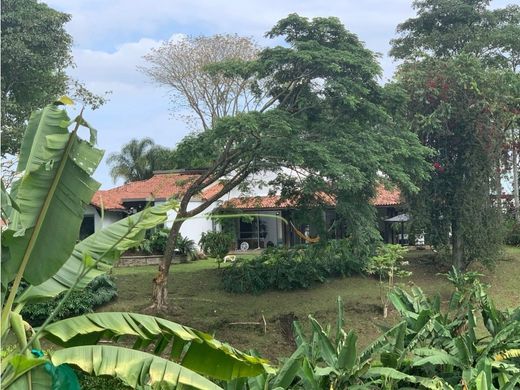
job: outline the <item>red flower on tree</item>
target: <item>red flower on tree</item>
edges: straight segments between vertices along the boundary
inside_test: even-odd
[[[434,165],[435,170],[440,173],[444,173],[445,172],[445,168],[438,162],[434,162],[433,167]]]

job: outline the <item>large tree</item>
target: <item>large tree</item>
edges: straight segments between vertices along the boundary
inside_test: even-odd
[[[375,221],[369,199],[374,193],[377,183],[391,179],[414,191],[413,177],[424,178],[428,172],[423,162],[428,150],[421,146],[417,137],[395,122],[390,114],[393,106],[401,107],[403,94],[396,88],[381,88],[376,80],[381,72],[375,55],[363,45],[355,35],[347,31],[337,18],[318,18],[311,20],[293,14],[279,22],[268,34],[272,38],[283,37],[288,45],[263,50],[256,59],[238,64],[237,60],[227,61],[205,69],[214,74],[221,72],[227,77],[243,77],[251,88],[261,87],[262,91],[253,91],[261,97],[262,105],[257,110],[217,119],[213,126],[185,138],[177,147],[176,152],[189,167],[207,167],[205,173],[195,180],[181,200],[180,207],[172,228],[159,273],[154,280],[154,309],[163,309],[167,304],[167,278],[176,238],[184,220],[200,213],[232,189],[247,182],[254,174],[266,170],[278,172],[276,183],[282,187],[284,197],[290,197],[303,204],[320,206],[320,195],[329,195],[338,199],[338,209],[349,219],[352,236],[360,238],[372,234]],[[188,211],[187,207],[191,198],[209,185],[221,180],[221,189],[196,208]],[[280,168],[289,168],[292,174],[288,174]]]
[[[434,149],[438,155],[430,160],[436,171],[431,181],[423,183],[419,196],[411,197],[417,224],[428,227],[432,242],[447,249],[455,266],[463,270],[472,260],[490,261],[498,254],[500,241],[499,226],[501,183],[500,161],[507,134],[515,121],[513,109],[518,103],[514,95],[514,85],[518,83],[518,75],[515,71],[518,61],[518,44],[514,31],[518,31],[519,7],[490,10],[488,0],[421,0],[413,2],[418,14],[398,26],[399,37],[393,40],[392,55],[404,61],[397,74],[399,82],[409,93],[408,115],[409,122],[424,144]],[[494,192],[498,200],[492,204],[490,196]],[[453,237],[449,246],[449,232]]]
[[[19,150],[24,127],[32,111],[49,103],[66,92],[68,80],[64,69],[72,63],[71,50],[72,39],[63,26],[70,20],[70,15],[59,12],[35,0],[1,0],[1,52],[1,109],[2,137],[1,154],[17,154]]]
[[[261,100],[252,85],[253,81],[234,72],[212,72],[210,67],[224,61],[229,64],[233,62],[239,66],[245,61],[253,60],[257,56],[259,48],[250,38],[227,34],[210,36],[185,37],[166,42],[144,57],[148,65],[140,69],[159,85],[166,87],[170,90],[175,112],[181,112],[189,123],[197,129],[201,127],[206,130],[214,126],[217,119],[226,116],[233,116],[240,112],[246,112],[257,108]]]

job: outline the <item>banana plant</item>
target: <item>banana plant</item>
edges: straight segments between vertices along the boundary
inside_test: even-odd
[[[363,350],[358,350],[357,343],[357,336],[354,331],[345,332],[344,327],[343,303],[340,296],[337,301],[338,316],[334,327],[328,326],[324,328],[314,317],[308,316],[312,332],[307,336],[298,321],[293,323],[297,348],[276,373],[269,375],[265,374],[245,380],[235,380],[226,384],[226,390],[232,390],[247,389],[251,390],[280,389],[310,389],[315,390],[346,389],[377,389],[390,378],[416,380],[413,376],[402,373],[392,367],[373,367],[374,358],[386,344],[391,333],[395,332],[398,327],[402,328],[402,324],[392,328]]]
[[[91,178],[104,153],[94,146],[96,133],[80,115],[72,122],[60,105],[72,103],[67,97],[31,115],[22,145],[17,170],[18,179],[8,192],[2,185],[2,219],[5,228],[2,232],[2,388],[19,389],[78,388],[77,380],[68,363],[92,375],[110,375],[135,388],[147,387],[213,389],[221,388],[202,375],[217,379],[228,380],[272,371],[265,360],[247,355],[214,339],[208,334],[159,318],[128,313],[108,313],[90,314],[52,323],[57,308],[39,329],[32,329],[19,314],[25,304],[54,297],[65,291],[62,305],[72,290],[83,288],[95,277],[109,270],[124,251],[140,243],[146,230],[166,221],[168,211],[176,207],[175,200],[151,207],[111,225],[76,244],[85,208],[100,184]],[[133,348],[125,348],[116,344],[121,336],[135,337]],[[77,136],[81,125],[90,129],[90,141],[84,141]],[[41,339],[59,347],[51,352],[42,352]],[[30,287],[19,291],[23,279]],[[164,353],[170,344],[170,353]],[[75,127],[69,133],[71,123]]]
[[[477,274],[464,275],[452,270],[448,277],[455,287],[446,309],[441,308],[439,298],[429,299],[420,289],[415,288],[409,293],[401,289],[395,289],[390,295],[390,299],[405,321],[405,326],[402,347],[392,349],[394,367],[400,371],[414,376],[416,381],[427,387],[423,377],[434,377],[446,389],[479,389],[515,388],[520,378],[519,354],[520,348],[520,308],[510,311],[499,311],[486,291],[486,286],[480,283]],[[488,331],[487,336],[476,330],[480,314],[483,324]],[[385,359],[385,354],[381,353],[381,360]]]

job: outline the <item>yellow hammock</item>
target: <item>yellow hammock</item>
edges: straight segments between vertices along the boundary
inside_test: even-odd
[[[315,238],[308,237],[296,228],[292,222],[291,220],[290,223],[290,224],[293,229],[298,236],[305,241],[309,243],[316,243],[320,241],[320,237],[319,236],[313,237]]]

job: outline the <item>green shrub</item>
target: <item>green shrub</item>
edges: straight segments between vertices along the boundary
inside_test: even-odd
[[[196,254],[196,251],[195,242],[187,237],[183,237],[179,234],[178,239],[177,237],[176,249],[177,253],[183,256],[188,260],[190,260],[194,258]]]
[[[504,229],[505,231],[505,240],[504,240],[507,245],[520,246],[520,223],[516,222],[514,219],[510,219],[512,220],[506,221]]]
[[[84,290],[72,292],[55,317],[55,321],[87,313],[93,312],[93,309],[110,301],[117,296],[117,288],[112,278],[107,275],[101,275],[91,281]],[[29,304],[24,307],[21,313],[25,320],[33,326],[40,326],[54,310],[63,297],[64,292],[53,299],[45,302]]]
[[[199,244],[204,252],[211,257],[216,258],[220,268],[220,264],[229,251],[234,239],[232,235],[228,233],[220,231],[221,232],[206,232],[202,234]]]
[[[148,254],[163,254],[165,250],[169,235],[170,230],[167,228],[162,228],[158,229],[154,229],[147,232],[146,237],[137,248],[141,252]]]
[[[228,292],[243,293],[258,293],[267,289],[290,290],[311,287],[314,283],[323,282],[329,277],[338,276],[343,276],[360,273],[367,259],[354,256],[349,240],[331,240],[325,244],[308,246],[300,249],[293,248],[289,249],[270,248],[266,250],[259,256],[249,261],[238,262],[223,270],[222,279],[223,288]]]

